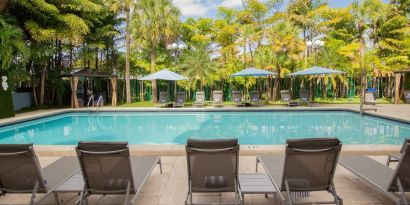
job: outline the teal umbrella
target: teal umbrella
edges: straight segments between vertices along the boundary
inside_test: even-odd
[[[175,81],[174,98],[176,94],[176,87],[177,89],[176,81],[181,80],[187,80],[188,78],[177,73],[171,71],[167,69],[163,69],[163,70],[153,73],[144,77],[137,79],[140,80],[164,80]]]
[[[315,66],[301,71],[299,71],[295,72],[287,75],[290,76],[296,76],[313,75],[320,75],[337,74],[343,74],[347,72],[345,72],[331,69],[317,66]]]
[[[245,69],[230,75],[230,76],[235,77],[240,77],[238,76],[246,77],[250,76],[257,77],[261,77],[271,75],[275,75],[278,73],[261,69],[250,67]],[[260,91],[260,85],[259,87],[259,93]]]

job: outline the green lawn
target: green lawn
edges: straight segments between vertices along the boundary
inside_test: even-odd
[[[315,102],[322,104],[359,104],[360,102],[360,98],[358,97],[354,97],[356,98],[340,98],[336,99],[326,98],[328,99],[315,98]],[[119,106],[121,107],[152,107],[159,106],[150,101],[143,101],[141,102],[136,102],[129,104],[123,104]],[[384,99],[377,99],[377,104],[392,104],[392,101],[389,99],[382,98]],[[271,105],[275,105],[286,104],[280,101],[269,101],[268,104]],[[186,102],[184,107],[190,107],[192,106],[192,102]],[[225,100],[224,105],[234,105],[234,103],[232,102],[226,101]],[[212,105],[212,102],[208,101],[205,105]]]

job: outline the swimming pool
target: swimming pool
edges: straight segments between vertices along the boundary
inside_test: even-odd
[[[345,144],[401,144],[404,138],[410,136],[410,124],[403,123],[385,119],[344,111],[264,111],[262,112],[103,112],[99,113],[75,112],[62,114],[16,124],[0,127],[0,143],[33,143],[39,145],[73,145],[80,141],[94,141],[98,140],[109,141],[127,141],[131,144],[185,144],[187,138],[192,137],[206,139],[238,137],[241,144],[256,144],[261,145],[284,144],[286,139],[308,137],[324,137],[328,136],[337,137]]]

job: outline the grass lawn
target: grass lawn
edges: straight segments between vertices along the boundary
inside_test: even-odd
[[[336,99],[326,98],[328,99],[315,98],[315,102],[317,102],[321,104],[359,104],[360,102],[360,98],[358,97],[354,97],[356,98],[340,98]],[[159,104],[154,104],[153,102],[149,101],[144,101],[140,102],[136,102],[128,104],[123,104],[118,107],[153,107],[158,106],[159,108]],[[392,104],[392,101],[389,99],[382,98],[384,99],[377,99],[377,104]],[[277,105],[286,104],[280,101],[269,101],[268,104],[271,105]],[[191,107],[193,102],[189,101],[185,103],[185,107]],[[234,103],[232,102],[226,101],[225,100],[224,105],[234,105]],[[212,101],[208,101],[207,100],[206,105],[212,105]]]

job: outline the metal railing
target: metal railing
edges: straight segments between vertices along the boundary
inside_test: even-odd
[[[93,107],[94,105],[94,95],[91,95],[87,104],[87,107],[90,107],[91,102]]]
[[[96,104],[96,107],[103,107],[103,96],[100,95]]]

